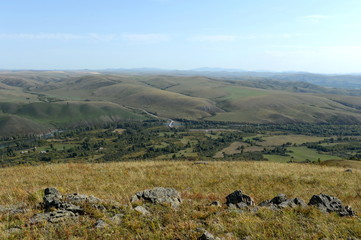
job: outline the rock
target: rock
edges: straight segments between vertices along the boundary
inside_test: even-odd
[[[222,206],[220,202],[218,201],[213,201],[213,202],[209,204],[209,206],[213,206],[220,207]]]
[[[318,207],[321,211],[331,213],[331,212],[335,212],[339,214],[341,216],[354,216],[356,215],[354,211],[352,210],[350,206],[343,206],[341,200],[335,197],[321,193],[321,194],[317,195],[313,195],[308,204],[309,205]]]
[[[354,171],[350,168],[348,169],[346,169],[345,172],[352,173]]]
[[[69,211],[62,210],[58,210],[56,211],[48,212],[44,213],[40,213],[35,215],[31,218],[30,219],[30,224],[35,224],[48,222],[52,223],[56,223],[61,222],[72,219],[75,219],[76,216],[73,212]]]
[[[83,207],[73,204],[65,202],[64,202],[60,205],[59,209],[60,209],[72,212],[75,214],[80,215],[84,215],[85,213],[84,209],[83,208]]]
[[[121,224],[121,223],[123,220],[124,214],[115,214],[114,216],[110,218],[110,222],[111,221],[117,224]]]
[[[198,236],[198,240],[219,240],[221,239],[217,237],[213,237],[215,236],[207,231],[205,231],[199,238]]]
[[[167,203],[171,204],[172,207],[178,207],[182,201],[179,192],[174,189],[175,188],[171,188],[155,187],[157,188],[149,189],[136,193],[131,199],[131,203],[136,201],[141,200],[149,202],[156,204]]]
[[[268,207],[272,209],[276,209],[287,208],[289,207],[292,208],[299,207],[297,206],[303,207],[307,206],[305,202],[301,199],[297,198],[289,199],[288,200],[285,194],[280,194],[273,198],[274,199],[264,201],[259,204],[260,207]]]
[[[101,229],[105,228],[109,226],[109,224],[108,224],[103,220],[102,219],[98,219],[95,224],[94,227],[100,229]]]
[[[25,208],[27,207],[24,205],[18,204],[20,205],[5,206],[1,206],[0,204],[0,214],[6,213],[7,214],[13,215],[18,214],[22,214],[29,210]]]
[[[147,209],[142,206],[138,206],[134,208],[134,210],[142,214],[143,215],[150,215],[151,214]]]
[[[237,190],[227,196],[226,199],[226,205],[229,207],[236,207],[241,209],[246,208],[249,206],[254,206],[254,201],[250,196],[243,194],[241,190]]]
[[[45,210],[48,210],[52,208],[59,208],[61,204],[62,200],[62,196],[58,190],[54,188],[47,188],[44,190],[44,194],[43,201]]]
[[[84,194],[72,193],[74,194],[70,194],[65,197],[65,201],[75,204],[78,203],[99,203],[103,201],[103,200],[100,199],[95,197],[92,195],[88,196]]]
[[[21,227],[17,226],[10,228],[6,230],[5,229],[5,233],[10,235],[11,234],[15,234],[21,232]]]

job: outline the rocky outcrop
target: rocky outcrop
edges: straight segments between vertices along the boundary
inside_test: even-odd
[[[355,213],[350,206],[344,206],[341,201],[341,200],[335,197],[321,193],[321,194],[317,195],[313,195],[308,204],[308,205],[315,206],[319,209],[324,212],[328,212],[329,213],[334,212],[340,215],[341,216],[353,216],[357,215]]]
[[[237,190],[227,196],[226,199],[226,205],[229,207],[234,207],[242,209],[250,206],[254,206],[254,201],[250,196],[243,194],[241,190]]]
[[[44,193],[43,201],[42,205],[45,212],[34,215],[30,220],[30,223],[33,224],[44,222],[56,223],[68,220],[75,219],[77,216],[86,214],[84,207],[86,205],[93,208],[104,210],[105,206],[101,203],[105,201],[93,196],[88,196],[84,194],[80,194],[76,193],[63,196],[57,189],[53,188],[45,188]]]
[[[182,202],[181,198],[180,193],[173,188],[169,188],[157,187],[155,188],[146,190],[138,192],[131,198],[131,202],[135,202],[140,200],[142,201],[149,202],[155,204],[160,204],[167,203],[171,205],[173,207],[178,207],[181,203]]]
[[[268,207],[272,209],[292,208],[299,207],[305,207],[308,205],[301,199],[297,198],[287,199],[286,195],[284,194],[280,194],[278,195],[272,199],[261,202],[258,206],[263,207]]]
[[[63,222],[69,220],[76,220],[74,219],[78,216],[76,214],[70,211],[64,210],[58,210],[54,211],[41,213],[35,215],[31,218],[30,219],[30,224],[36,224],[48,222],[51,223],[56,223]]]

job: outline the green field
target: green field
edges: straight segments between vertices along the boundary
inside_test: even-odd
[[[308,160],[313,161],[318,161],[319,158],[321,160],[319,161],[324,161],[334,159],[340,159],[339,157],[330,155],[316,153],[318,152],[314,150],[304,147],[289,147],[288,150],[293,152],[287,152],[287,154],[291,156],[268,155],[266,154],[265,153],[264,157],[273,162],[287,162],[291,160],[296,162],[300,162]]]

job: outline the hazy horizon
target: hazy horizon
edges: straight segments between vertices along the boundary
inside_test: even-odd
[[[356,74],[361,72],[361,35],[358,30],[361,25],[361,17],[359,13],[361,2],[357,0],[346,0],[341,2],[336,0],[325,0],[294,2],[284,0],[248,2],[233,0],[222,1],[158,0],[121,1],[109,0],[100,2],[94,1],[68,1],[54,2],[14,0],[0,2],[0,50],[2,57],[0,61],[0,69],[7,70],[54,70],[158,68],[168,70],[188,70],[205,67],[212,68],[238,69],[246,71],[297,72],[336,74]]]

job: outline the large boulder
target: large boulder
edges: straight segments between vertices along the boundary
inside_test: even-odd
[[[169,203],[173,207],[178,207],[182,201],[181,198],[180,193],[176,190],[173,188],[169,188],[157,187],[155,188],[146,190],[138,192],[131,198],[131,202],[135,202],[139,200],[150,202],[156,204]]]
[[[274,199],[264,201],[259,204],[260,207],[268,207],[272,209],[277,209],[288,208],[288,207],[292,208],[299,207],[297,206],[303,207],[307,206],[305,202],[301,199],[297,198],[288,199],[285,194],[280,194],[273,198]]]
[[[315,206],[321,210],[321,211],[331,213],[331,212],[335,212],[341,216],[354,216],[356,215],[354,211],[348,206],[344,206],[341,201],[341,200],[335,197],[321,193],[321,194],[317,195],[313,195],[308,204],[308,205]]]
[[[243,194],[241,190],[237,190],[227,196],[226,199],[226,205],[229,207],[236,207],[241,209],[250,206],[254,206],[254,201],[250,196]]]

